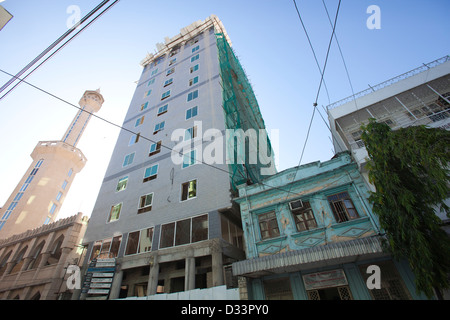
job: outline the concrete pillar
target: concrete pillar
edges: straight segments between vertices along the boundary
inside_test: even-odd
[[[150,270],[147,288],[147,295],[155,295],[157,291],[159,272],[159,266],[158,257],[156,256],[151,257],[153,258],[150,262]]]
[[[212,261],[212,278],[213,286],[219,286],[224,285],[223,265],[222,246],[221,248],[220,242],[215,242],[211,249]]]
[[[185,291],[191,290],[195,289],[195,272],[196,274],[195,265],[195,257],[191,256],[185,259]]]
[[[122,284],[123,274],[123,270],[120,270],[115,273],[111,287],[109,296],[109,300],[118,299],[120,294],[120,289]]]

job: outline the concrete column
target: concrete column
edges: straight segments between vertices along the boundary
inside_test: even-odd
[[[222,255],[223,251],[220,242],[215,242],[212,247],[211,249],[212,261],[212,278],[213,286],[219,286],[224,285],[223,264],[223,257]]]
[[[195,289],[195,257],[191,256],[185,259],[185,291],[191,290]]]
[[[123,276],[123,270],[120,270],[115,273],[110,291],[109,298],[109,300],[118,299],[120,294],[120,290],[122,282]]]
[[[155,295],[157,291],[159,272],[159,266],[158,257],[156,256],[151,257],[153,258],[150,262],[150,270],[147,288],[147,295]]]

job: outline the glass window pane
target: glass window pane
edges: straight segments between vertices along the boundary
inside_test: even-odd
[[[208,239],[208,215],[201,215],[203,216],[196,217],[192,219],[192,243],[199,241],[206,240]]]
[[[164,248],[171,247],[173,246],[175,230],[175,223],[169,223],[171,224],[162,225],[161,228],[161,235],[160,248]]]
[[[190,232],[191,223],[191,219],[187,219],[185,220],[177,221],[176,226],[176,230],[175,245],[179,245],[186,244],[190,243],[190,236],[191,230]]]
[[[139,238],[139,231],[137,231],[129,233],[128,238],[126,250],[125,255],[135,254],[137,253]]]
[[[115,237],[114,237],[111,245],[110,252],[110,257],[114,257],[114,258],[118,256],[118,254],[122,238],[122,236],[117,236]]]
[[[153,228],[149,228],[147,229],[141,230],[139,246],[138,251],[138,253],[146,252],[151,251],[152,242],[153,234]]]

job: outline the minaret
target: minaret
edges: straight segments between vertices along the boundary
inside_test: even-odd
[[[55,221],[58,213],[76,175],[84,166],[87,160],[81,151],[76,147],[93,113],[100,109],[105,100],[97,89],[96,91],[86,91],[79,102],[81,108],[72,121],[61,141],[39,141],[31,154],[33,161],[5,204],[0,210],[0,240]]]

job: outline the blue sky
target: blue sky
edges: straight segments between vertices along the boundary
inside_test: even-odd
[[[84,91],[100,88],[106,101],[98,115],[118,124],[122,123],[142,70],[139,63],[148,52],[154,52],[156,43],[178,34],[181,28],[214,14],[221,19],[231,39],[234,48],[252,84],[268,129],[279,129],[279,171],[298,165],[320,80],[320,76],[310,48],[291,0],[168,0],[162,1],[122,0],[26,80],[76,105]],[[355,93],[446,55],[450,53],[448,42],[450,2],[446,0],[342,0],[336,30]],[[3,154],[0,158],[0,170],[3,182],[0,186],[0,205],[3,205],[31,162],[30,154],[38,141],[60,140],[77,110],[23,83],[0,102],[0,132]],[[0,32],[0,69],[13,73],[17,72],[68,29],[66,23],[71,15],[66,9],[73,4],[79,6],[82,17],[102,1],[70,0],[7,0],[1,3],[14,17]],[[79,211],[90,215],[116,140],[119,130],[95,118],[91,122],[78,146],[88,158],[88,163],[73,184],[59,217],[72,215]],[[297,0],[297,4],[315,50],[319,63],[323,67],[331,30],[322,2],[318,0]],[[318,100],[318,108],[326,119],[322,107],[353,94],[335,41],[333,41],[325,74],[328,96],[323,85]],[[317,112],[312,125],[302,164],[319,160],[324,162],[333,156],[330,133]],[[370,15],[366,11],[369,5],[378,5],[381,13],[381,29],[369,30],[365,24]],[[325,0],[330,15],[333,21],[339,0]],[[0,84],[5,83],[9,78],[0,72]]]

